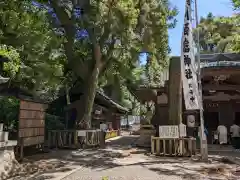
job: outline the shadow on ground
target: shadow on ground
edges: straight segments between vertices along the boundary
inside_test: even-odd
[[[188,163],[181,163],[181,161],[177,163],[176,162],[169,166],[167,166],[168,162],[167,164],[161,167],[148,167],[148,169],[157,173],[160,175],[173,176],[181,177],[181,179],[190,179],[194,180],[205,179],[217,180],[228,179],[236,180],[240,178],[239,177],[234,171],[233,166],[229,166],[224,164],[204,164],[199,162],[199,163],[194,162],[194,164],[188,161]]]
[[[161,175],[174,176],[178,176],[182,178],[183,179],[199,180],[200,176],[193,172],[194,173],[189,173],[185,172],[180,169],[176,169],[172,170],[159,168],[149,168],[149,170],[156,172]]]
[[[60,172],[62,173],[73,170],[72,165],[73,163],[66,161],[60,158],[63,153],[63,152],[56,153],[42,154],[40,154],[25,158],[23,161],[16,166],[13,167],[7,177],[3,178],[3,180],[5,179],[18,180],[25,180],[26,178],[29,180],[41,180],[54,178],[54,173],[58,173]]]
[[[35,180],[50,179],[54,177],[54,175],[43,175],[46,174],[51,174],[56,173],[69,172],[76,168],[81,166],[91,168],[100,168],[107,169],[112,168],[120,166],[112,161],[115,159],[123,158],[129,156],[129,151],[132,147],[131,145],[137,140],[138,136],[123,136],[115,140],[109,140],[106,144],[106,149],[101,149],[97,148],[80,150],[75,151],[71,150],[59,150],[55,149],[48,153],[40,154],[35,155],[27,157],[18,165],[20,166],[14,167],[11,171],[10,176],[6,177],[6,179],[19,180],[25,179],[27,176],[29,180]]]
[[[101,171],[113,168],[124,166],[141,166],[162,175],[177,176],[182,177],[182,179],[199,179],[200,174],[204,174],[208,175],[211,174],[211,170],[206,170],[206,167],[201,167],[201,163],[196,160],[192,162],[190,158],[177,158],[157,157],[153,157],[149,155],[149,149],[139,149],[134,147],[134,143],[138,138],[138,136],[123,136],[117,139],[108,141],[106,144],[107,145],[105,149],[88,149],[72,151],[68,150],[56,150],[46,154],[37,155],[33,156],[27,158],[23,161],[22,166],[25,170],[21,175],[16,175],[14,179],[19,180],[26,179],[23,177],[29,177],[29,175],[33,175],[33,177],[27,180],[40,180],[53,178],[53,173],[60,172],[68,172],[79,167],[86,167],[93,170]],[[201,168],[195,169],[190,168],[180,165],[185,163],[189,165],[194,164],[198,166],[198,162]],[[220,170],[220,168],[216,168],[212,171],[216,174],[223,173],[223,170]],[[31,168],[33,170],[27,170],[27,167]],[[130,163],[126,159],[131,159]],[[124,161],[127,163],[118,163]],[[167,166],[172,168],[168,169],[166,168]],[[155,165],[162,165],[160,167]],[[45,174],[51,174],[50,176]]]

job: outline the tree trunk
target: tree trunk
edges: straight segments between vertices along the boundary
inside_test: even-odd
[[[67,106],[68,106],[72,103],[70,103],[69,88],[67,84],[65,86],[65,90],[66,96]],[[66,123],[65,128],[68,129],[69,115],[69,110],[67,110],[65,115],[66,119]]]
[[[84,100],[83,109],[83,111],[84,109],[82,118],[78,120],[79,124],[80,127],[84,129],[90,129],[91,127],[91,122],[93,106],[97,88],[98,83],[98,79],[101,67],[101,54],[100,47],[97,43],[95,46],[94,44],[94,58],[95,62],[93,70],[89,77],[85,87],[84,96],[83,100]]]

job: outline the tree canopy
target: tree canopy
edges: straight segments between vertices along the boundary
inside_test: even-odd
[[[141,74],[145,71],[149,76],[149,80],[153,83],[157,84],[158,80],[159,69],[167,64],[167,57],[170,50],[168,44],[168,28],[174,28],[176,22],[175,17],[178,11],[170,4],[168,0],[161,1],[151,0],[152,1],[141,0],[137,1],[111,0],[58,1],[50,0],[29,1],[5,0],[1,2],[0,17],[0,54],[8,57],[11,61],[5,65],[6,75],[11,77],[11,81],[29,90],[36,96],[43,95],[48,97],[48,99],[54,99],[57,95],[57,91],[65,85],[72,86],[74,81],[81,80],[84,93],[83,105],[84,117],[78,117],[78,121],[90,128],[90,121],[94,98],[97,90],[101,90],[105,92],[114,99],[131,108],[133,103],[133,98],[128,89],[129,84],[136,84],[141,82]],[[142,51],[148,53],[148,62],[146,67],[140,66],[137,58]]]
[[[240,1],[238,0],[232,0],[233,5],[235,9],[239,9],[240,7]]]
[[[149,52],[152,61],[156,61],[160,64],[165,64],[167,55],[169,50],[167,31],[169,27],[174,27],[175,23],[174,18],[176,14],[176,9],[171,9],[168,1],[158,2],[160,1],[144,1],[146,0],[134,1],[97,0],[91,1],[86,0],[84,1],[65,1],[58,4],[55,0],[45,4],[55,15],[52,21],[52,26],[63,32],[64,42],[63,44],[67,60],[68,70],[73,71],[76,76],[81,79],[84,85],[84,99],[85,103],[84,107],[84,117],[78,117],[82,122],[89,123],[91,118],[91,114],[94,97],[99,84],[98,80],[103,76],[108,79],[107,85],[111,84],[119,89],[123,84],[126,78],[136,66],[137,58],[140,52],[145,51]],[[85,36],[81,35],[84,30]]]
[[[225,17],[215,16],[211,13],[210,12],[206,18],[201,18],[198,28],[194,31],[199,30],[200,40],[200,45],[202,53],[214,53],[219,52],[217,53],[230,52],[240,52],[240,29],[239,25],[240,21],[240,16],[238,13],[234,14],[230,17]]]
[[[1,55],[8,57],[11,61],[5,64],[5,69],[9,71],[13,81],[26,88],[34,94],[39,94],[39,92],[48,92],[50,87],[55,87],[56,88],[59,83],[59,79],[62,75],[64,60],[65,62],[64,54],[61,49],[61,40],[59,36],[58,38],[51,29],[45,12],[41,11],[33,6],[32,3],[25,1],[17,1],[13,0],[9,1],[6,0],[1,3],[0,16],[0,44],[1,42],[0,51]]]

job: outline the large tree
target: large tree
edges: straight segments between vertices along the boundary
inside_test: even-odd
[[[54,27],[62,30],[65,39],[64,46],[65,52],[68,62],[68,68],[74,72],[84,83],[84,96],[83,100],[84,104],[83,109],[84,113],[84,117],[78,117],[78,120],[88,129],[91,125],[91,115],[93,103],[98,83],[99,75],[105,73],[103,72],[117,64],[126,63],[127,65],[136,62],[138,54],[143,50],[151,53],[152,59],[156,59],[163,64],[168,52],[168,39],[167,32],[168,26],[173,26],[173,24],[168,24],[168,20],[171,21],[176,13],[169,8],[168,1],[159,2],[154,0],[150,1],[141,0],[137,1],[131,0],[127,1],[121,0],[106,0],[64,1],[60,2],[51,0],[47,6],[56,14],[57,20],[52,21]],[[80,35],[85,34],[85,38]],[[119,70],[115,69],[116,73]],[[120,66],[114,66],[117,68]]]
[[[61,79],[64,61],[64,57],[61,51],[61,38],[56,36],[55,32],[53,32],[49,25],[50,25],[47,17],[45,11],[37,9],[31,2],[25,1],[9,0],[5,0],[1,2],[0,15],[0,54],[9,57],[11,61],[5,65],[6,71],[12,73],[7,75],[11,76],[11,82],[18,83],[20,87],[26,88],[35,95],[52,92],[52,89],[56,90]],[[48,94],[49,98],[53,96]],[[19,57],[15,57],[17,53]]]

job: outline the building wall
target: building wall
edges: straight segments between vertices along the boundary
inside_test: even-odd
[[[121,125],[121,121],[120,123],[121,119],[121,116],[118,114],[114,114],[112,117],[112,127],[115,131],[116,130],[120,129]]]
[[[232,101],[216,102],[206,101],[208,102],[204,102],[204,111],[207,112],[214,112],[218,113],[219,119],[219,124],[225,125],[228,129],[229,130],[231,125],[232,125],[237,117],[235,117],[235,113],[238,112],[240,112],[240,103],[236,101]],[[205,121],[209,121],[212,119],[205,119]]]
[[[100,122],[112,122],[112,127],[115,131],[116,130],[120,129],[120,114],[113,113],[114,110],[110,109],[105,109],[99,117],[99,119],[94,119],[92,120],[92,124],[95,128],[99,128],[100,126]],[[76,109],[76,115],[73,117],[75,118],[70,120],[74,122],[77,119],[83,116],[83,112],[81,106],[82,108],[82,104],[80,100],[78,100],[71,104],[69,108],[70,113],[67,115],[71,116],[71,112],[70,109]]]
[[[234,104],[227,102],[221,102],[223,103],[219,103],[219,124],[225,125],[225,126],[229,127],[233,124],[234,120],[234,107],[233,109]]]

